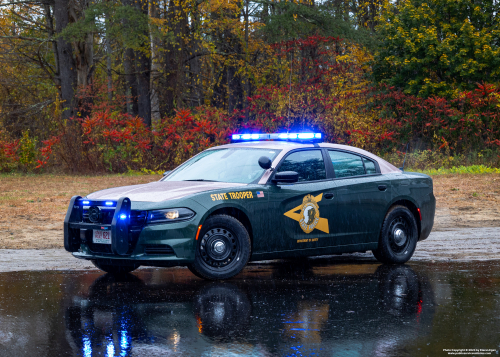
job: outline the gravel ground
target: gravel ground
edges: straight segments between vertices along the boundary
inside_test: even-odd
[[[419,243],[411,261],[427,261],[431,262],[440,261],[467,261],[500,260],[500,227],[488,228],[466,228],[454,230],[432,232],[428,239]],[[81,270],[96,269],[90,262],[74,258],[71,254],[62,249],[0,249],[0,272],[32,270]],[[333,256],[332,261],[338,260],[371,261],[375,260],[371,253],[345,254],[341,256]]]

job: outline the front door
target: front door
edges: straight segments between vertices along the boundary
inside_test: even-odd
[[[330,211],[335,209],[335,201],[331,192],[335,184],[332,179],[328,179],[322,149],[302,149],[288,154],[277,168],[276,172],[293,171],[299,173],[299,182],[292,184],[275,184],[269,186],[269,207],[272,213],[272,220],[270,224],[271,234],[274,238],[272,242],[272,251],[284,251],[310,249],[332,245],[329,219]]]

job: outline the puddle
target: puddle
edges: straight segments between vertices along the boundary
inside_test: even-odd
[[[500,341],[500,262],[460,263],[414,263],[404,266],[381,266],[373,263],[345,262],[333,264],[327,260],[317,259],[298,263],[278,262],[251,265],[238,277],[226,282],[207,282],[194,277],[185,269],[148,269],[120,278],[93,272],[21,272],[0,274],[0,356],[207,356],[446,356],[444,349],[499,349]]]

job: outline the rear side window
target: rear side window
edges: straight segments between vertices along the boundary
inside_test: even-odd
[[[336,178],[356,176],[365,174],[365,170],[362,159],[361,157],[356,155],[344,152],[338,151],[328,151],[331,160],[334,168]]]
[[[305,150],[303,151],[293,152],[287,156],[278,169],[277,172],[294,171],[299,174],[299,182],[322,180],[326,179],[326,170],[322,154],[320,150]]]
[[[376,174],[376,168],[375,163],[371,160],[364,158],[363,157],[364,166],[365,164],[366,174]]]

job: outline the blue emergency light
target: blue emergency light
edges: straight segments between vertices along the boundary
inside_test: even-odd
[[[266,140],[275,140],[298,141],[321,141],[322,137],[322,133],[313,133],[308,132],[304,133],[276,133],[254,134],[232,134],[232,141],[243,141]]]

